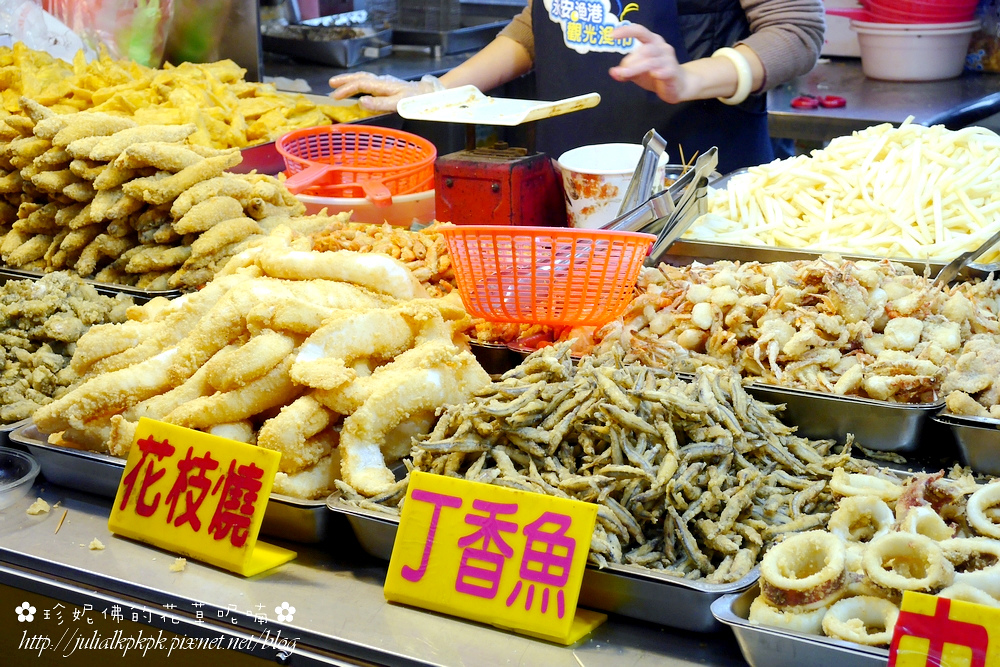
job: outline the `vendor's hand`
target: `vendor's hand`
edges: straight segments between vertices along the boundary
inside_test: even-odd
[[[611,35],[612,39],[632,38],[639,42],[638,47],[624,57],[618,66],[610,68],[609,75],[616,80],[623,82],[630,81],[649,91],[656,93],[659,98],[666,102],[673,104],[694,99],[698,87],[694,76],[683,68],[678,62],[674,48],[659,35],[638,24],[629,24],[615,28]]]
[[[359,103],[362,108],[372,111],[395,111],[398,101],[404,98],[445,89],[439,80],[432,76],[425,76],[419,81],[405,81],[389,75],[380,76],[365,72],[337,75],[329,80],[329,84],[333,89],[332,96],[336,99],[343,99],[359,93],[366,94],[359,99]]]

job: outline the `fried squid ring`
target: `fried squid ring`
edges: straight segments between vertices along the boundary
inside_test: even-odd
[[[831,637],[869,646],[882,646],[890,643],[900,610],[890,601],[876,597],[858,596],[839,600],[826,611],[822,621],[822,627],[825,634]]]
[[[1000,525],[986,515],[986,511],[996,505],[1000,504],[1000,482],[993,482],[981,488],[970,496],[967,502],[967,518],[970,525],[975,531],[985,536],[1000,539]]]
[[[874,495],[858,495],[845,497],[839,502],[838,507],[832,514],[828,523],[828,530],[848,543],[865,543],[890,531],[895,521],[894,513],[882,499]]]
[[[794,535],[777,544],[768,551],[761,563],[761,592],[766,601],[777,607],[793,607],[814,608],[825,605],[842,594],[846,580],[846,551],[844,542],[837,536],[821,530],[815,530]]]
[[[954,569],[951,563],[946,559],[942,550],[932,539],[920,534],[895,532],[873,540],[869,545],[863,557],[863,565],[866,573],[873,583],[885,588],[902,591],[908,590],[924,592],[940,589],[952,583],[954,576]]]
[[[955,538],[942,541],[939,544],[945,555],[955,568],[957,581],[959,575],[987,571],[996,574],[1000,579],[1000,542],[989,538],[981,537]]]
[[[991,607],[1000,607],[1000,601],[989,594],[972,585],[964,583],[956,583],[944,589],[937,594],[940,597],[969,602]]]
[[[947,540],[953,537],[955,533],[954,529],[947,524],[942,517],[929,506],[913,506],[906,510],[898,525],[898,531],[923,535],[937,541]]]
[[[751,604],[749,612],[749,620],[751,624],[769,626],[807,634],[822,635],[822,621],[827,611],[826,607],[805,611],[782,609],[773,606],[766,601],[763,596],[757,596]]]
[[[842,468],[836,468],[829,484],[831,491],[840,496],[850,496],[873,495],[887,502],[892,502],[898,499],[903,491],[902,485],[887,479],[862,473],[848,473]]]

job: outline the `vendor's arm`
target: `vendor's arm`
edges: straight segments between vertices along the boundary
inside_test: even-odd
[[[753,33],[734,47],[746,58],[752,76],[751,91],[763,92],[812,69],[819,55],[824,33],[824,12],[820,0],[741,0]],[[675,103],[689,100],[731,96],[737,91],[738,75],[736,67],[730,59],[720,56],[705,58],[679,64],[672,46],[643,26],[633,24],[617,28],[612,35],[616,38],[632,37],[640,42],[639,46],[609,72],[618,81],[631,81],[655,93],[666,102]]]
[[[531,69],[533,62],[529,53],[522,44],[503,35],[498,35],[494,40],[466,61],[440,77],[441,82],[445,88],[453,88],[471,84],[484,91],[490,90],[523,75]]]

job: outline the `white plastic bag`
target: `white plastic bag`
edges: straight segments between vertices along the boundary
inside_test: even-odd
[[[96,56],[92,49],[87,48],[82,39],[67,26],[30,0],[0,0],[0,46],[12,46],[14,42],[22,42],[31,49],[43,51],[71,63],[77,51],[84,50],[88,61]]]

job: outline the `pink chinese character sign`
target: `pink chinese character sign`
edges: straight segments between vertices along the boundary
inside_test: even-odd
[[[115,533],[147,542],[156,546],[249,576],[259,573],[293,559],[296,552],[256,541],[280,457],[277,452],[142,417],[139,423],[109,521],[109,529]]]
[[[565,644],[573,643],[599,625],[606,616],[576,608],[597,511],[594,504],[414,471],[411,476],[384,590],[387,599],[490,624]]]

